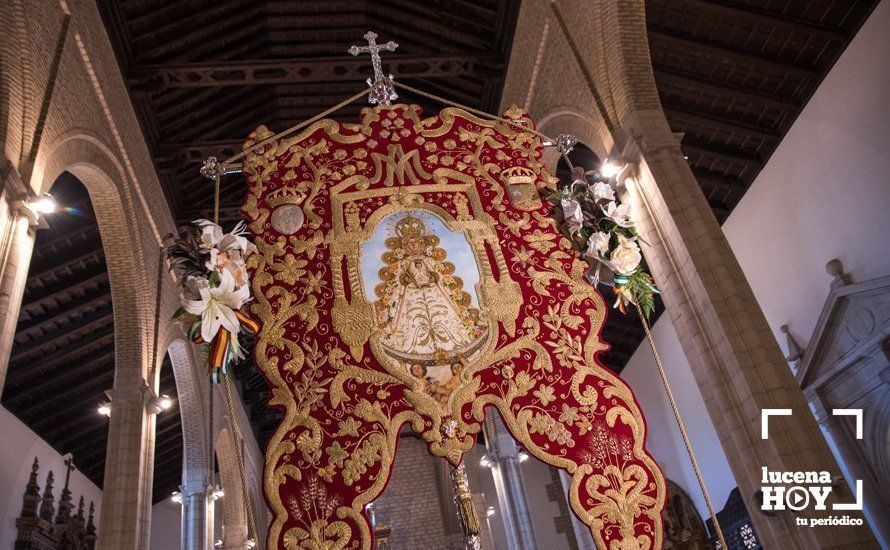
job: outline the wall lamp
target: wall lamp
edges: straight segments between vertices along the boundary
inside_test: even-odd
[[[16,214],[27,218],[31,227],[47,228],[48,226],[42,215],[50,214],[56,211],[57,206],[52,196],[47,193],[40,195],[31,195],[17,201],[13,204],[14,210]]]
[[[173,406],[174,402],[173,398],[167,395],[161,395],[152,398],[149,404],[149,411],[153,414],[159,414],[164,411],[169,410]]]

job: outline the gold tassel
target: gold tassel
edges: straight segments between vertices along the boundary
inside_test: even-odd
[[[453,485],[454,500],[464,535],[467,540],[480,536],[481,529],[469,487],[469,485],[463,463],[456,467],[449,464],[451,478]]]
[[[475,536],[481,533],[480,525],[476,513],[474,504],[471,495],[468,494],[455,497],[458,512],[465,536]]]

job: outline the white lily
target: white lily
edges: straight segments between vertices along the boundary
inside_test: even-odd
[[[572,235],[581,229],[583,222],[583,212],[580,203],[573,199],[561,199],[561,205],[565,222],[568,224],[569,232]]]
[[[609,250],[609,246],[610,236],[606,232],[599,231],[589,236],[588,245],[585,256],[593,259],[600,260],[607,257]]]
[[[231,273],[226,270],[219,271],[220,285],[214,288],[209,285],[201,285],[198,289],[201,298],[195,300],[182,298],[182,306],[187,312],[201,317],[201,336],[206,342],[210,342],[217,334],[220,328],[224,328],[234,335],[240,330],[240,323],[235,313],[250,298],[250,291],[247,285],[236,288],[235,281]]]
[[[630,204],[625,204],[617,205],[615,201],[611,201],[604,207],[602,209],[605,215],[612,220],[618,225],[625,228],[634,226],[635,222],[632,217],[631,208]]]
[[[596,182],[592,190],[594,201],[597,201],[605,199],[611,201],[615,201],[615,196],[614,191],[611,186],[607,183],[599,181],[601,182]]]

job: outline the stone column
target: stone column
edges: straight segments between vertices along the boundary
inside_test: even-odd
[[[153,453],[155,434],[155,416],[149,413],[146,405],[152,393],[145,384],[116,383],[113,392],[103,488],[102,511],[97,550],[116,550],[121,549],[148,550],[151,516],[151,491],[153,479]]]
[[[559,470],[560,481],[564,492],[568,507],[573,529],[578,546],[578,550],[597,550],[596,546],[589,527],[582,522],[572,510],[570,502],[568,502],[568,496],[572,480],[570,475],[563,470]]]
[[[212,497],[213,487],[208,484],[202,484],[198,487],[180,486],[181,491],[183,512],[181,539],[181,550],[209,550],[213,549],[214,502]]]
[[[760,487],[763,466],[772,471],[829,471],[834,479],[841,473],[795,380],[736,259],[680,149],[677,137],[672,133],[661,111],[636,111],[627,116],[615,140],[622,160],[634,168],[619,176],[636,211],[641,232],[649,244],[642,247],[693,372],[760,539],[766,548],[873,548],[878,546],[867,527],[800,527],[795,524],[795,515],[807,517],[815,512],[781,512],[770,518],[761,513],[756,494]],[[791,408],[793,415],[771,418],[768,441],[761,439],[761,410],[768,408]],[[834,500],[847,501],[848,495],[833,495]]]
[[[519,462],[520,448],[507,430],[498,414],[490,410],[486,416],[484,425],[486,444],[488,450],[487,455],[490,461],[503,522],[510,550],[533,550],[537,547],[529,511],[525,489]]]
[[[27,216],[22,207],[16,204],[15,193],[4,181],[5,186],[0,203],[0,395],[3,390],[20,309],[34,244],[36,218]]]

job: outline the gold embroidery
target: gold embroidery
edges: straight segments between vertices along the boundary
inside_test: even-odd
[[[645,426],[630,390],[612,374],[595,364],[594,355],[607,347],[597,336],[607,309],[601,297],[582,279],[583,266],[546,216],[508,210],[504,195],[520,210],[536,210],[537,188],[552,186],[552,179],[537,159],[535,136],[449,108],[436,117],[420,120],[415,106],[364,108],[360,125],[317,122],[296,136],[248,153],[243,168],[252,185],[245,205],[260,252],[251,258],[256,301],[252,310],[262,321],[255,354],[272,387],[271,405],[285,407],[284,420],[271,439],[266,456],[265,490],[274,514],[269,540],[282,540],[287,548],[340,547],[356,537],[349,525],[356,525],[362,548],[369,548],[370,534],[360,511],[383,490],[393,458],[399,426],[408,421],[433,452],[457,464],[479,433],[486,405],[497,407],[512,435],[534,456],[571,474],[570,506],[593,530],[599,547],[607,546],[601,531],[607,526],[620,532],[622,549],[661,547],[660,511],[666,491],[658,469],[643,448]],[[434,383],[420,379],[385,350],[361,276],[362,249],[387,215],[416,211],[439,219],[449,231],[466,237],[479,270],[478,317],[490,333],[472,362],[449,363],[453,377]],[[301,204],[309,223],[296,238],[264,234],[271,199]],[[380,122],[390,142],[386,155],[338,149],[339,144],[363,142],[376,147],[370,125]],[[294,342],[285,337],[285,326],[304,334],[317,330],[343,341],[349,353],[330,342]],[[354,502],[339,502],[319,489],[335,478],[358,491]],[[467,121],[458,134],[440,147],[429,141],[449,133],[457,120]],[[495,227],[525,240],[509,249],[502,245]],[[579,462],[553,451],[556,445],[585,450]],[[271,174],[284,170],[285,188],[267,191]],[[502,171],[496,161],[523,159],[527,166]],[[417,280],[432,280],[439,270],[418,265]],[[371,368],[363,349],[366,343],[386,372]],[[570,380],[557,377],[554,362],[574,369]],[[644,516],[654,528],[640,535],[633,526]],[[246,148],[272,134],[260,127]],[[617,425],[625,427],[630,435],[608,439]],[[410,127],[417,135],[416,147],[405,141]],[[300,523],[284,530],[289,511]],[[499,327],[510,337],[506,346],[498,341]],[[326,364],[336,371],[331,379],[321,374]],[[282,503],[282,488],[297,499]],[[590,319],[590,331],[579,331],[584,318]],[[485,211],[481,194],[498,222]],[[361,384],[374,394],[355,393]],[[523,286],[534,294],[523,300]],[[370,469],[381,474],[365,478]]]

